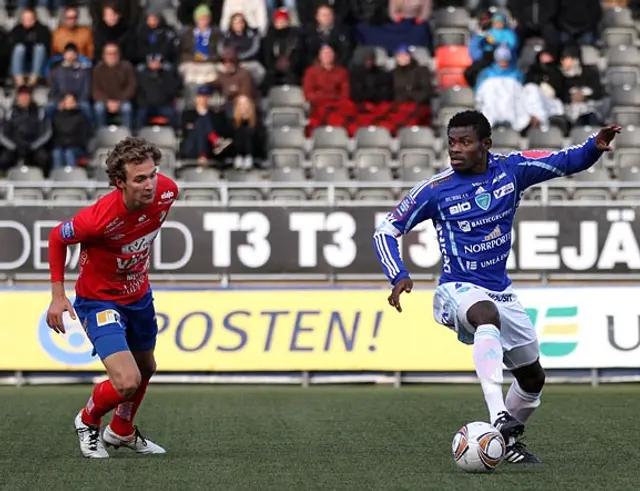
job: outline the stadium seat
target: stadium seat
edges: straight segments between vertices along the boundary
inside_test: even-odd
[[[166,126],[148,126],[140,129],[138,136],[145,139],[150,142],[155,144],[163,150],[168,149],[174,151],[178,148],[178,143],[173,128]]]
[[[305,126],[305,116],[304,112],[301,108],[293,107],[276,107],[269,110],[267,114],[266,123],[267,127],[279,127],[288,126],[290,127]]]
[[[449,28],[443,29],[437,29],[435,33],[435,46],[465,45],[468,43],[469,37],[469,32],[467,29]]]
[[[581,55],[582,63],[585,65],[600,66],[600,55],[598,50],[595,46],[589,45],[582,45],[581,48]]]
[[[433,169],[439,165],[432,150],[426,149],[406,149],[400,151],[398,157],[399,166],[402,168],[429,168]]]
[[[606,49],[607,67],[617,66],[638,66],[640,63],[640,57],[638,53],[638,49],[634,46],[621,45],[619,46],[612,46]]]
[[[16,188],[13,192],[13,199],[28,202],[34,202],[41,201],[45,199],[45,193],[42,189],[34,188]]]
[[[291,127],[286,126],[282,127],[278,127],[270,129],[268,137],[270,149],[281,149],[285,148],[290,149],[303,149],[305,142],[304,130],[300,127]]]
[[[349,136],[345,128],[341,127],[322,126],[314,129],[312,136],[312,146],[314,150],[321,149],[342,149],[348,152],[349,148]]]
[[[7,174],[7,178],[9,181],[22,182],[42,182],[45,180],[44,175],[41,169],[37,167],[33,167],[22,165],[10,169]]]
[[[612,181],[608,171],[603,166],[596,164],[596,165],[582,172],[573,175],[571,181],[598,184],[602,184],[602,186],[594,187],[576,187],[573,194],[573,200],[590,201],[601,201],[611,199],[612,197],[611,187],[609,185]]]
[[[67,166],[61,168],[53,169],[50,174],[50,179],[57,182],[83,182],[88,180],[87,172],[84,168],[80,167],[71,167]]]
[[[534,149],[540,149],[553,150],[563,148],[563,133],[556,127],[552,126],[547,129],[535,128],[528,131],[527,135],[529,148]]]
[[[369,126],[365,128],[360,128],[356,131],[355,138],[355,145],[356,149],[381,149],[390,150],[392,139],[389,130],[383,127]]]
[[[436,48],[435,55],[435,62],[438,84],[441,89],[457,85],[462,86],[468,86],[464,74],[464,70],[471,65],[472,62],[466,45],[459,45],[457,46],[440,46]]]
[[[613,8],[604,8],[602,14],[601,25],[604,29],[608,28],[623,27],[634,27],[634,21],[629,8],[615,7]]]
[[[345,167],[321,167],[314,170],[313,180],[317,183],[347,183],[349,180],[349,176]],[[344,187],[339,187],[335,189],[335,197],[336,201],[347,201],[351,200],[351,197],[349,189]],[[328,189],[315,189],[312,193],[312,199],[317,200],[328,200],[329,196]]]
[[[45,87],[34,87],[32,94],[32,99],[34,103],[40,107],[44,107],[47,103],[49,98],[49,88]]]
[[[93,142],[93,148],[111,148],[126,137],[131,136],[131,132],[128,127],[111,125],[106,127],[99,128],[96,132]]]
[[[600,38],[603,42],[605,46],[609,47],[622,46],[620,45],[635,46],[638,40],[637,32],[634,27],[614,27],[605,29]]]
[[[493,129],[492,136],[493,147],[491,151],[495,153],[509,153],[513,151],[520,151],[520,135],[515,130],[501,126]]]
[[[371,167],[378,168],[389,167],[391,159],[391,156],[389,150],[381,149],[363,149],[361,150],[357,150],[354,159],[354,166],[359,169],[362,169]]]
[[[469,30],[471,22],[471,19],[468,10],[464,8],[447,7],[437,9],[433,14],[432,19],[436,29],[443,28],[461,28]]]
[[[269,108],[280,107],[295,107],[306,108],[307,104],[301,86],[284,85],[282,86],[275,86],[270,89],[268,95],[268,104]]]
[[[433,150],[435,146],[435,140],[433,131],[430,127],[408,126],[400,129],[397,136],[398,138],[398,146],[399,150],[408,149],[416,149]]]
[[[570,133],[570,137],[571,145],[578,145],[584,143],[592,134],[596,133],[600,129],[595,127],[589,126],[577,126],[573,127]]]
[[[312,167],[317,168],[325,168],[346,167],[348,164],[348,156],[344,150],[338,149],[320,149],[312,152],[311,159]]]
[[[619,187],[616,196],[618,200],[631,201],[640,201],[640,169],[637,165],[638,160],[636,158],[636,165],[631,165],[617,169],[617,180],[622,184],[633,184],[637,187]]]
[[[470,87],[456,86],[452,86],[444,89],[440,91],[439,96],[440,108],[444,107],[467,108],[471,109],[475,108],[475,96],[473,91]]]
[[[268,160],[273,168],[290,167],[303,167],[305,162],[305,155],[303,151],[299,149],[277,149],[269,152]]]
[[[270,190],[270,199],[274,201],[302,201],[308,198],[307,190],[300,187],[306,180],[303,169],[294,167],[293,168],[285,167],[276,169],[271,172],[270,179],[272,182],[281,184],[288,183],[296,184],[296,186],[288,187],[275,187]]]
[[[427,167],[416,166],[408,167],[405,166],[400,169],[399,179],[401,182],[417,184],[422,181],[429,179],[434,176],[434,171]]]
[[[180,173],[181,179],[188,183],[190,182],[207,183],[218,183],[221,179],[220,174],[217,170],[210,168],[197,166],[195,167],[187,167],[182,169]]]
[[[424,66],[429,67],[431,63],[431,57],[428,51],[425,47],[421,46],[412,46],[409,50],[413,58],[420,66]],[[395,59],[392,59],[395,65]]]
[[[256,171],[240,171],[233,170],[225,172],[225,178],[231,183],[241,183],[246,184],[246,187],[234,188],[229,188],[229,202],[250,201],[260,201],[264,199],[265,193],[263,189],[257,187],[257,183],[262,182],[261,175]]]

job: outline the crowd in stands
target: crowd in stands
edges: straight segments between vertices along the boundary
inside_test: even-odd
[[[231,166],[238,170],[268,166],[268,96],[277,86],[300,86],[306,100],[304,133],[309,137],[318,126],[344,127],[350,137],[367,125],[386,128],[394,137],[402,127],[435,125],[439,93],[450,87],[472,87],[474,94],[473,104],[487,115],[494,126],[510,127],[523,135],[532,128],[559,127],[566,137],[574,126],[603,124],[610,102],[598,68],[583,59],[583,47],[596,43],[603,12],[600,0],[186,0],[93,0],[77,3],[60,0],[5,1],[4,26],[0,31],[0,79],[9,98],[0,129],[0,173],[22,163],[40,167],[46,173],[58,167],[86,165],[91,158],[91,138],[107,125],[125,126],[133,133],[153,124],[172,128],[180,141],[177,158],[204,166]],[[640,11],[640,0],[613,3],[629,5],[635,17]],[[461,24],[453,17],[465,7]],[[35,96],[46,88],[46,100]]]

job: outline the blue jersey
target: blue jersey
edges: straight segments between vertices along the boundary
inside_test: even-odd
[[[424,220],[432,220],[436,232],[442,260],[440,283],[460,281],[470,282],[492,291],[502,291],[510,285],[506,264],[511,249],[513,220],[524,190],[533,185],[558,177],[567,176],[587,169],[597,162],[603,152],[596,147],[594,134],[584,144],[555,152],[529,151],[505,155],[489,154],[488,168],[484,174],[460,174],[450,168],[415,186],[379,226],[374,235],[374,248],[387,278],[394,285],[401,279],[409,276],[400,257],[398,239]]]

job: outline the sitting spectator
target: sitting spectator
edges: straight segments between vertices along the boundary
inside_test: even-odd
[[[582,0],[578,2],[574,0],[559,0],[557,23],[560,31],[560,42],[564,45],[592,45],[596,43],[598,25],[602,16],[602,11],[601,0]]]
[[[150,54],[160,54],[165,63],[173,65],[177,62],[178,39],[173,29],[167,25],[162,16],[162,10],[152,6],[147,8],[145,18],[136,29],[134,37],[135,51],[131,60],[134,65],[139,65],[139,68],[144,68],[147,59]]]
[[[204,5],[210,9],[212,26],[218,26],[220,23],[223,5],[224,2],[217,0],[180,0],[177,10],[177,16],[181,24],[185,26],[194,26],[194,12],[200,5]]]
[[[217,42],[220,34],[217,27],[211,25],[211,9],[206,5],[201,5],[195,9],[193,16],[195,23],[195,28],[186,30],[183,34],[180,41],[181,53],[179,71],[183,78],[184,83],[188,85],[204,85],[215,81],[217,76],[214,63],[218,60],[217,47]]]
[[[265,72],[264,68],[257,60],[260,54],[260,37],[257,30],[250,27],[246,24],[244,16],[240,13],[232,15],[229,26],[224,35],[218,42],[218,54],[220,55],[225,48],[232,48],[236,51],[238,60],[243,68],[249,72],[258,86],[264,78]]]
[[[183,127],[183,134],[181,156],[186,159],[197,159],[200,165],[208,164],[210,159],[222,154],[223,151],[229,147],[232,141],[229,137],[233,131],[224,111],[216,111],[209,106],[209,99],[212,94],[212,89],[208,86],[202,86],[197,89],[194,108],[185,110],[182,117]]]
[[[104,17],[104,10],[106,6],[119,14],[117,15],[127,30],[136,26],[140,17],[141,6],[144,2],[125,0],[89,0],[88,4],[94,27],[99,25]],[[98,49],[96,45],[96,53],[102,53]]]
[[[390,0],[388,8],[389,18],[396,22],[401,22],[406,19],[419,24],[426,22],[430,17],[432,6],[431,0],[415,0],[411,1],[401,0]]]
[[[60,110],[56,112],[53,121],[53,149],[52,156],[54,169],[67,166],[76,166],[78,159],[87,155],[87,144],[92,135],[90,122],[76,104],[76,99],[73,94],[66,94],[61,103]]]
[[[327,5],[333,12],[336,24],[341,25],[348,25],[351,21],[351,2],[342,0],[306,0],[302,1],[298,0],[295,2],[301,28],[315,25],[318,8],[323,5]]]
[[[106,45],[113,43],[119,47],[120,56],[124,59],[129,59],[132,52],[135,46],[131,39],[129,27],[127,22],[113,4],[106,4],[102,10],[102,17],[98,23],[94,23],[94,44],[95,48],[94,53],[96,57],[101,56]]]
[[[51,38],[50,31],[38,21],[35,13],[32,9],[28,8],[22,11],[21,22],[10,32],[10,43],[12,51],[11,60],[11,70],[15,85],[19,86],[27,84],[33,86],[37,84],[39,77],[43,76],[43,71],[48,54],[50,50]]]
[[[78,25],[78,9],[74,7],[66,7],[63,13],[61,25],[53,32],[52,39],[52,55],[62,55],[66,47],[69,43],[73,43],[77,48],[80,55],[93,60],[94,54],[94,47],[93,34],[91,28]]]
[[[597,67],[582,64],[580,60],[580,49],[576,46],[568,46],[563,51],[560,61],[562,74],[564,78],[564,85],[560,96],[566,107],[566,114],[571,123],[578,125],[599,125],[603,123],[603,99],[605,95],[599,72]]]
[[[514,31],[507,26],[507,22],[506,15],[501,12],[496,12],[492,18],[492,26],[489,30],[486,36],[486,42],[494,46],[494,48],[498,46],[505,46],[510,49],[514,57],[517,55],[518,41],[517,37]]]
[[[231,0],[224,2],[220,23],[220,30],[226,30],[233,21],[233,17],[238,14],[242,15],[243,19],[250,27],[257,30],[262,35],[266,34],[269,23],[265,0]]]
[[[234,160],[234,168],[248,170],[254,167],[254,158],[263,158],[264,130],[261,120],[256,113],[256,109],[251,99],[245,96],[239,96],[234,100],[233,115],[233,139],[236,156]]]
[[[286,9],[278,9],[273,16],[273,26],[269,28],[267,35],[263,41],[263,49],[265,64],[267,71],[264,85],[267,89],[277,85],[298,85],[300,81],[300,73],[301,45],[299,28],[291,27],[289,13]]]
[[[131,103],[136,93],[136,78],[133,66],[127,60],[121,60],[118,45],[113,42],[104,46],[103,59],[94,69],[93,73],[92,94],[97,127],[107,126],[107,115],[119,114],[121,125],[131,128],[132,120],[132,108]]]
[[[558,33],[556,27],[556,19],[558,11],[558,0],[539,0],[534,2],[530,0],[507,0],[507,7],[515,21],[516,25],[515,31],[517,36],[519,49],[521,49],[527,39],[537,36],[543,38],[546,48],[557,56],[558,40]],[[575,4],[581,5],[580,1]]]
[[[430,71],[427,67],[419,65],[412,56],[407,46],[400,46],[395,54],[396,66],[392,72],[394,100],[397,102],[413,102],[419,104],[429,104],[433,89],[431,81],[431,75]]]
[[[44,112],[32,101],[32,88],[28,86],[20,86],[17,91],[15,102],[7,116],[0,133],[0,145],[2,149],[0,153],[0,170],[5,171],[17,165],[22,161],[27,165],[38,167],[44,171],[48,163],[48,154],[45,147],[51,137],[51,126],[49,120],[44,116]]]
[[[349,75],[345,67],[335,64],[335,52],[331,46],[325,45],[320,50],[318,54],[317,62],[306,70],[303,79],[303,91],[306,99],[313,105],[321,104],[327,101],[348,100],[350,96]]]
[[[279,10],[283,10],[287,12],[289,16],[289,21],[291,25],[296,27],[300,27],[301,23],[298,13],[297,0],[266,0],[267,12],[267,17],[273,17]],[[324,3],[330,3],[329,1]]]
[[[236,51],[232,48],[225,48],[222,53],[222,68],[219,74],[216,83],[222,90],[222,94],[227,102],[231,102],[239,95],[243,95],[255,99],[256,97],[256,88],[253,80],[249,72],[238,64]]]
[[[311,66],[317,58],[320,48],[324,45],[328,44],[333,48],[337,64],[344,66],[348,66],[352,55],[352,48],[350,38],[347,31],[334,23],[334,13],[332,8],[327,5],[320,5],[317,9],[315,20],[315,25],[307,26],[304,31],[305,47],[305,53],[304,68]]]
[[[351,71],[350,82],[351,99],[355,102],[371,102],[375,103],[393,100],[393,91],[392,78],[390,74],[376,65],[375,60],[375,53],[372,48],[367,48],[363,55],[363,65],[354,67]]]
[[[493,53],[495,45],[492,38],[488,35],[492,25],[492,20],[491,13],[487,10],[481,10],[477,16],[477,25],[475,30],[472,34],[468,45],[469,53],[472,63],[464,72],[465,79],[470,86],[475,86],[478,74],[485,68],[493,64]]]
[[[46,109],[47,117],[53,118],[58,108],[64,103],[64,99],[66,95],[71,94],[74,96],[74,102],[84,114],[88,121],[92,121],[92,116],[90,104],[91,92],[91,74],[90,67],[87,63],[83,63],[78,60],[78,49],[74,44],[70,43],[64,48],[63,60],[62,64],[55,68],[51,75],[49,97],[49,102]]]
[[[506,125],[520,132],[530,127],[547,126],[549,115],[539,89],[533,83],[523,87],[523,75],[513,63],[511,50],[506,46],[499,46],[494,52],[495,63],[480,73],[476,87],[476,105],[478,110],[484,113],[493,126]]]
[[[141,128],[147,125],[149,118],[164,117],[174,129],[178,130],[178,116],[174,104],[180,89],[180,81],[175,71],[164,66],[162,54],[149,54],[146,67],[138,73],[137,108],[137,121],[136,128]]]
[[[569,127],[568,121],[564,116],[564,108],[561,99],[564,86],[564,78],[556,61],[553,54],[545,50],[539,53],[534,64],[530,66],[525,79],[525,89],[531,90],[529,86],[532,84],[538,88],[543,103],[545,107],[545,112],[549,114],[549,123],[562,129],[563,133],[568,133]]]

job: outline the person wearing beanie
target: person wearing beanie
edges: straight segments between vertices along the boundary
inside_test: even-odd
[[[135,49],[132,49],[133,55],[130,61],[139,68],[143,69],[146,64],[147,57],[151,54],[161,54],[164,62],[169,66],[177,63],[178,51],[178,40],[175,31],[165,21],[162,14],[162,10],[156,6],[152,5],[147,8],[144,18],[137,27],[133,35],[134,39]]]
[[[213,25],[211,17],[212,12],[208,5],[202,3],[193,10],[194,27],[185,29],[180,39],[180,63],[179,70],[186,85],[201,85],[213,82],[217,77],[215,64],[219,59],[217,48],[220,33],[217,26]]]
[[[266,90],[275,85],[299,85],[301,73],[302,46],[299,29],[290,25],[290,12],[286,9],[282,8],[275,11],[273,17],[273,23],[263,41],[263,53],[267,72],[264,84]]]

